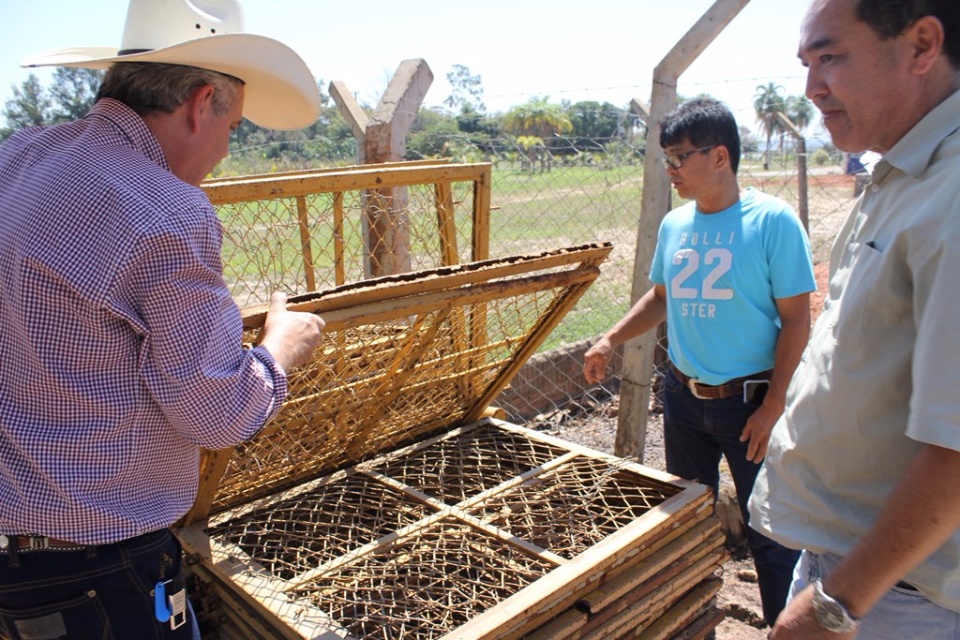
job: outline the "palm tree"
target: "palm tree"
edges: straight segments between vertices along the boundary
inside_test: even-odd
[[[769,170],[769,150],[772,137],[781,130],[778,114],[786,111],[786,104],[780,92],[784,88],[771,81],[766,85],[759,85],[754,96],[754,106],[757,120],[761,125],[766,137],[766,146],[764,154],[764,170]]]
[[[795,96],[789,96],[786,101],[786,111],[789,118],[799,129],[803,129],[810,125],[813,118],[813,106],[810,100],[800,94]]]
[[[519,137],[527,138],[526,142],[528,155],[535,150],[549,147],[555,136],[571,132],[573,128],[569,115],[559,104],[549,104],[549,96],[532,98],[525,104],[514,107],[504,115],[503,129],[507,132]],[[533,144],[530,138],[536,138],[540,140],[542,146]]]

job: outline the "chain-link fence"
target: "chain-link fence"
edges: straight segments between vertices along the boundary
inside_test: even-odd
[[[584,152],[574,148],[554,147],[540,151],[548,158],[530,162],[519,149],[493,156],[493,176],[490,251],[492,255],[505,255],[531,246],[536,248],[595,241],[611,241],[615,247],[596,283],[553,334],[550,354],[540,354],[514,384],[515,393],[502,396],[501,403],[515,418],[527,420],[538,417],[547,420],[569,408],[603,401],[619,389],[619,360],[615,359],[607,382],[591,389],[581,376],[582,354],[592,341],[622,317],[629,307],[642,194],[644,150],[640,143],[631,147],[619,141],[616,155]],[[841,158],[827,152],[826,139],[808,138],[805,176],[800,175],[797,150],[790,140],[766,154],[745,152],[739,171],[740,183],[782,198],[807,218],[815,264],[825,269],[832,242],[855,197],[856,177],[845,173]],[[643,256],[639,259],[649,261],[653,256]]]
[[[217,200],[226,229],[224,260],[228,278],[241,305],[265,303],[271,289],[279,286],[295,294],[396,271],[415,270],[478,259],[503,257],[595,242],[612,242],[613,250],[598,279],[555,330],[538,353],[496,403],[515,421],[526,421],[610,397],[619,387],[619,360],[615,360],[607,382],[592,389],[582,377],[582,354],[592,341],[615,323],[629,308],[642,195],[645,139],[619,139],[522,147],[508,140],[486,141],[481,147],[459,139],[445,145],[452,150],[449,168],[428,159],[419,164],[415,180],[368,184],[344,178],[340,186],[323,194],[299,195],[292,190],[273,207],[255,214],[241,201]],[[856,177],[845,173],[841,158],[828,153],[827,139],[806,138],[806,176],[800,175],[797,150],[790,140],[766,153],[744,152],[739,170],[740,183],[782,198],[807,218],[815,264],[826,265],[832,241],[855,197]],[[469,167],[491,165],[483,178],[444,176],[465,161]],[[252,243],[246,235],[253,234],[262,248],[252,252],[241,248]],[[396,246],[409,248],[398,258]],[[220,189],[215,180],[207,189]],[[287,185],[298,182],[295,173]]]
[[[454,165],[441,161],[282,173],[207,181],[204,187],[221,218],[224,232],[222,256],[225,279],[240,307],[266,304],[272,291],[279,289],[295,296],[372,278],[480,260],[488,256],[490,166],[483,164]]]

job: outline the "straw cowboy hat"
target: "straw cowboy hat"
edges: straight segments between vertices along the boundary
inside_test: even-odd
[[[229,74],[245,82],[244,116],[259,126],[275,129],[298,129],[311,125],[319,117],[320,99],[315,78],[303,60],[290,48],[276,40],[262,36],[243,33],[243,9],[238,0],[130,0],[120,49],[105,47],[78,47],[46,52],[22,60],[23,67],[58,66],[105,69],[117,62],[153,62],[192,66]]]

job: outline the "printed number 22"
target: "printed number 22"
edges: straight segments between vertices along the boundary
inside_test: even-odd
[[[714,248],[707,251],[703,263],[708,266],[716,264],[703,279],[702,290],[702,299],[709,300],[724,300],[733,298],[733,290],[725,288],[716,288],[712,286],[731,268],[733,256],[730,250],[722,248]],[[675,253],[673,260],[674,265],[686,264],[674,278],[671,282],[671,295],[678,299],[696,299],[700,293],[696,288],[685,287],[684,283],[700,268],[700,255],[695,249],[685,249]]]

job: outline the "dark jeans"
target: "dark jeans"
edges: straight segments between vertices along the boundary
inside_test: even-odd
[[[186,623],[174,632],[169,624],[156,621],[152,591],[157,581],[169,579],[180,572],[181,554],[180,544],[168,530],[161,530],[118,543],[71,551],[20,551],[15,558],[9,553],[0,553],[0,630],[12,640],[52,640],[57,638],[111,640],[173,639],[188,640],[193,637],[192,611]]]
[[[710,486],[717,496],[719,481],[719,466],[721,455],[726,458],[734,483],[741,515],[745,524],[747,542],[756,567],[765,622],[772,625],[784,607],[791,585],[793,571],[801,551],[789,549],[750,528],[747,505],[760,466],[746,459],[748,443],[739,441],[743,428],[757,406],[743,403],[742,398],[702,400],[695,397],[675,376],[671,370],[664,378],[664,435],[667,472]]]

